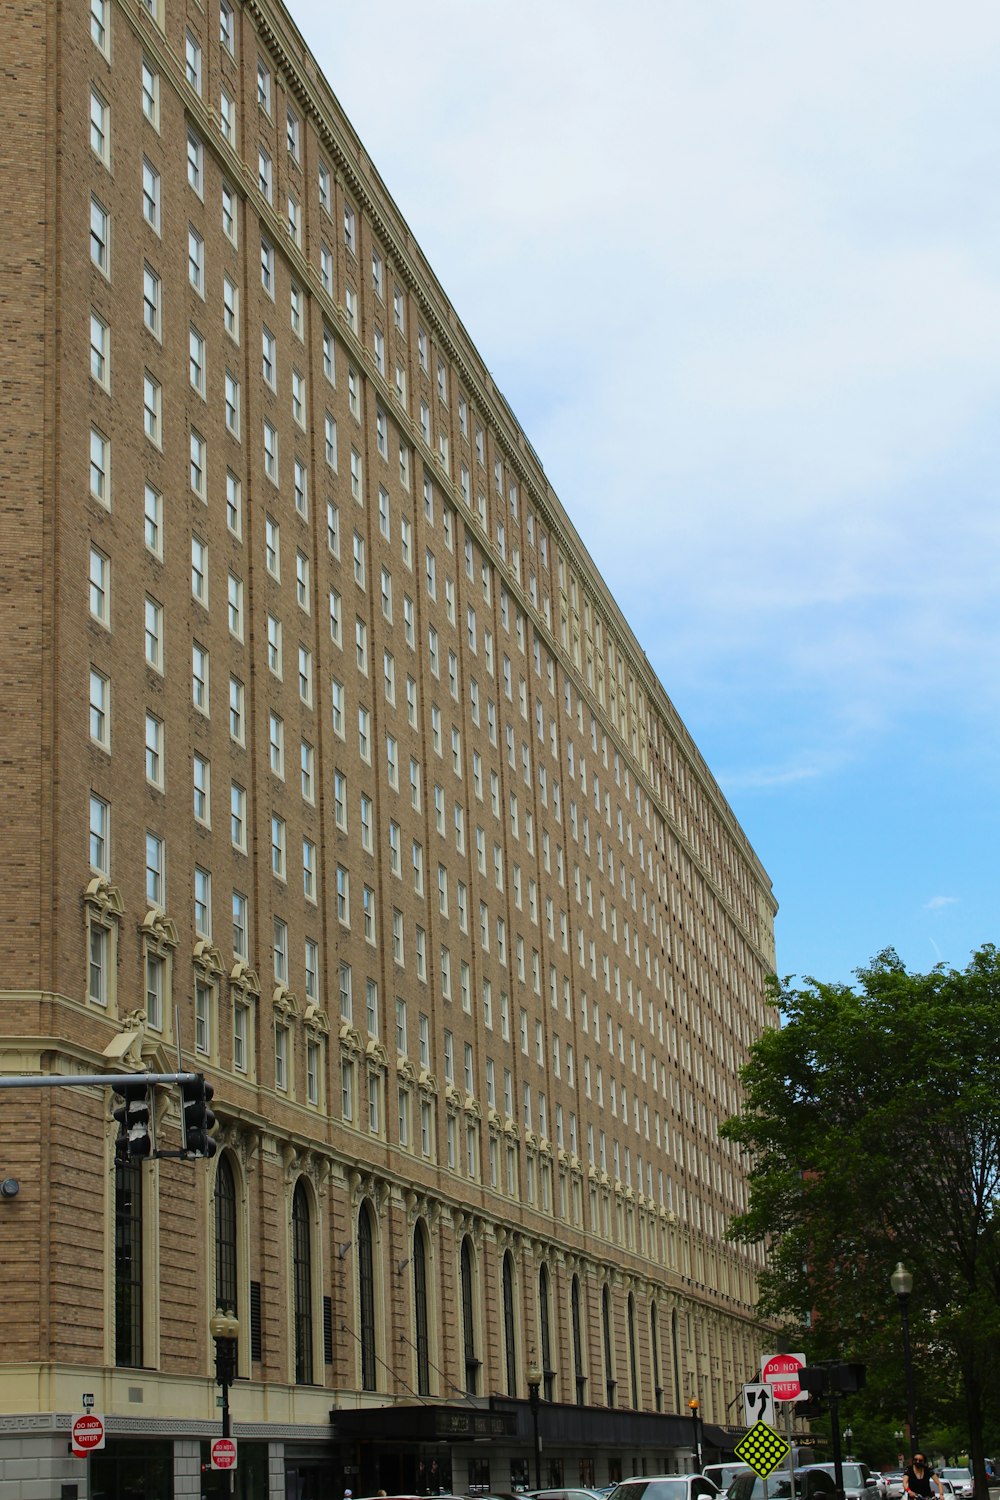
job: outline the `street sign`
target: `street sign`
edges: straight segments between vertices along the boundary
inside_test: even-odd
[[[789,1354],[785,1353],[766,1357],[762,1362],[761,1375],[762,1382],[770,1386],[774,1400],[781,1401],[808,1399],[808,1393],[801,1390],[798,1376],[798,1372],[806,1363],[804,1354]]]
[[[764,1480],[790,1453],[789,1446],[779,1433],[763,1421],[757,1421],[734,1448],[734,1454]]]
[[[105,1448],[105,1427],[103,1417],[90,1411],[76,1416],[73,1421],[71,1429],[71,1443],[73,1455],[77,1457],[86,1457],[90,1452]]]
[[[83,1393],[81,1403],[85,1411],[90,1411],[93,1409],[95,1402],[95,1398],[93,1393]]]
[[[237,1445],[234,1439],[226,1437],[220,1437],[211,1441],[211,1469],[216,1470],[232,1471],[237,1468]]]
[[[752,1427],[759,1419],[772,1426],[775,1421],[775,1412],[773,1390],[771,1386],[760,1383],[743,1384],[742,1391],[744,1423],[747,1428]]]

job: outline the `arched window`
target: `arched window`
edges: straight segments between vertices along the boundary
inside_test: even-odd
[[[578,1404],[584,1404],[586,1388],[586,1377],[584,1369],[580,1301],[580,1289],[578,1277],[574,1274],[571,1285],[571,1312],[576,1399]]]
[[[296,1384],[311,1384],[313,1379],[312,1239],[309,1202],[305,1188],[300,1178],[293,1195],[292,1214],[295,1379]]]
[[[237,1256],[237,1213],[235,1180],[228,1156],[224,1153],[220,1158],[216,1172],[214,1197],[215,1219],[215,1306],[239,1316]]]
[[[361,1382],[363,1390],[372,1391],[377,1390],[376,1367],[374,1250],[371,1214],[367,1204],[361,1204],[358,1221],[359,1330],[361,1349]]]
[[[627,1301],[627,1314],[631,1401],[632,1409],[638,1409],[640,1405],[639,1392],[636,1338],[636,1314],[634,1294],[630,1292]]]
[[[469,1239],[467,1235],[462,1241],[461,1252],[461,1280],[465,1370],[467,1394],[474,1395],[478,1393],[478,1376],[481,1363],[476,1354],[474,1284],[472,1253]]]
[[[678,1314],[676,1308],[671,1311],[670,1327],[671,1331],[671,1347],[673,1380],[674,1384],[673,1399],[674,1404],[672,1409],[676,1410],[681,1399],[682,1388],[680,1374],[678,1338]]]
[[[512,1397],[517,1395],[516,1345],[515,1330],[513,1267],[512,1258],[509,1251],[504,1254],[502,1273],[505,1367],[507,1394]]]
[[[552,1367],[550,1317],[549,1278],[547,1266],[542,1265],[539,1272],[539,1315],[541,1346],[541,1358],[545,1401],[553,1401],[554,1372]]]
[[[414,1324],[416,1351],[417,1392],[421,1395],[430,1395],[428,1306],[427,1299],[427,1261],[425,1237],[422,1225],[418,1223],[414,1230],[412,1253],[414,1293]]]
[[[659,1332],[657,1303],[653,1300],[650,1307],[650,1335],[651,1365],[654,1391],[655,1409],[659,1412],[663,1410],[663,1391],[660,1370]]]
[[[606,1393],[606,1404],[610,1407],[615,1405],[615,1399],[616,1381],[614,1377],[614,1366],[611,1333],[611,1313],[609,1288],[606,1283],[602,1289],[602,1322]]]

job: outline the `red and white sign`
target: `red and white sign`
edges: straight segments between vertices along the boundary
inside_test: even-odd
[[[231,1471],[237,1468],[237,1445],[234,1439],[227,1437],[221,1437],[213,1440],[211,1444],[211,1469],[216,1470]]]
[[[105,1448],[105,1427],[103,1417],[90,1412],[74,1417],[71,1429],[71,1443],[74,1456],[84,1457],[91,1452]]]
[[[790,1401],[807,1398],[808,1393],[801,1390],[798,1375],[799,1370],[805,1366],[805,1354],[777,1354],[766,1358],[762,1361],[761,1372],[761,1382],[770,1387],[773,1399],[777,1401]]]

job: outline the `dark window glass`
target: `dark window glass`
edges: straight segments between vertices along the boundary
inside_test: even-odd
[[[554,1372],[552,1368],[550,1333],[549,1284],[547,1267],[541,1266],[539,1274],[539,1310],[542,1370],[544,1386],[544,1399],[551,1402],[554,1392]]]
[[[577,1404],[584,1404],[586,1377],[584,1373],[581,1320],[579,1279],[574,1275],[571,1286],[571,1307],[574,1367]]]
[[[117,1164],[115,1170],[115,1323],[116,1365],[122,1367],[142,1367],[143,1360],[143,1182],[141,1161],[125,1165]]]
[[[362,1390],[373,1391],[377,1389],[375,1347],[375,1300],[373,1238],[370,1214],[366,1206],[362,1204],[358,1224],[359,1295]]]
[[[416,1349],[417,1390],[420,1395],[430,1395],[429,1368],[429,1347],[427,1297],[427,1268],[424,1236],[420,1224],[415,1227],[413,1244],[414,1294],[414,1322]]]
[[[461,1273],[464,1350],[466,1374],[466,1389],[469,1394],[477,1394],[480,1363],[476,1355],[473,1275],[472,1258],[468,1237],[462,1240],[461,1255]]]
[[[663,1411],[663,1392],[660,1371],[660,1363],[658,1317],[656,1301],[652,1301],[650,1309],[650,1337],[651,1359],[655,1402],[657,1411]]]
[[[295,1356],[295,1379],[297,1384],[309,1384],[313,1382],[312,1313],[312,1272],[311,1229],[308,1199],[301,1180],[294,1191],[292,1210]]]
[[[515,1325],[512,1259],[508,1251],[503,1258],[503,1308],[507,1394],[512,1397],[517,1395]]]
[[[611,1331],[610,1294],[606,1284],[602,1291],[602,1322],[606,1391],[606,1402],[607,1406],[613,1406],[614,1402],[616,1382],[614,1378],[612,1354]]]
[[[639,1396],[636,1339],[635,1302],[634,1296],[630,1292],[627,1305],[631,1399],[632,1409],[639,1409]]]
[[[235,1180],[228,1158],[224,1154],[220,1159],[216,1174],[215,1195],[216,1305],[239,1316],[240,1311],[237,1292],[237,1225]]]

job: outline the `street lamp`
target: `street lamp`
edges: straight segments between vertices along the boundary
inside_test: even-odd
[[[693,1430],[693,1442],[696,1470],[699,1474],[702,1469],[702,1457],[701,1438],[699,1424],[699,1401],[697,1397],[691,1397],[688,1402],[688,1406],[691,1413]]]
[[[909,1302],[913,1284],[913,1276],[899,1261],[889,1280],[892,1290],[896,1296],[900,1309],[907,1405],[907,1426],[910,1458],[917,1450],[917,1437],[914,1377],[909,1327]]]
[[[848,1426],[843,1429],[843,1439],[845,1444],[846,1456],[849,1460],[851,1457],[851,1447],[853,1436],[853,1432],[852,1427]]]
[[[542,1372],[534,1360],[526,1371],[530,1409],[532,1418],[535,1471],[535,1486],[539,1491],[542,1487],[541,1474],[541,1444],[539,1427],[540,1388],[542,1380]]]
[[[222,1387],[222,1438],[231,1438],[229,1391],[236,1377],[239,1323],[235,1314],[218,1307],[210,1319],[210,1332],[215,1344],[216,1365],[215,1374],[216,1384]],[[228,1470],[227,1475],[229,1493],[232,1493],[232,1471]]]

